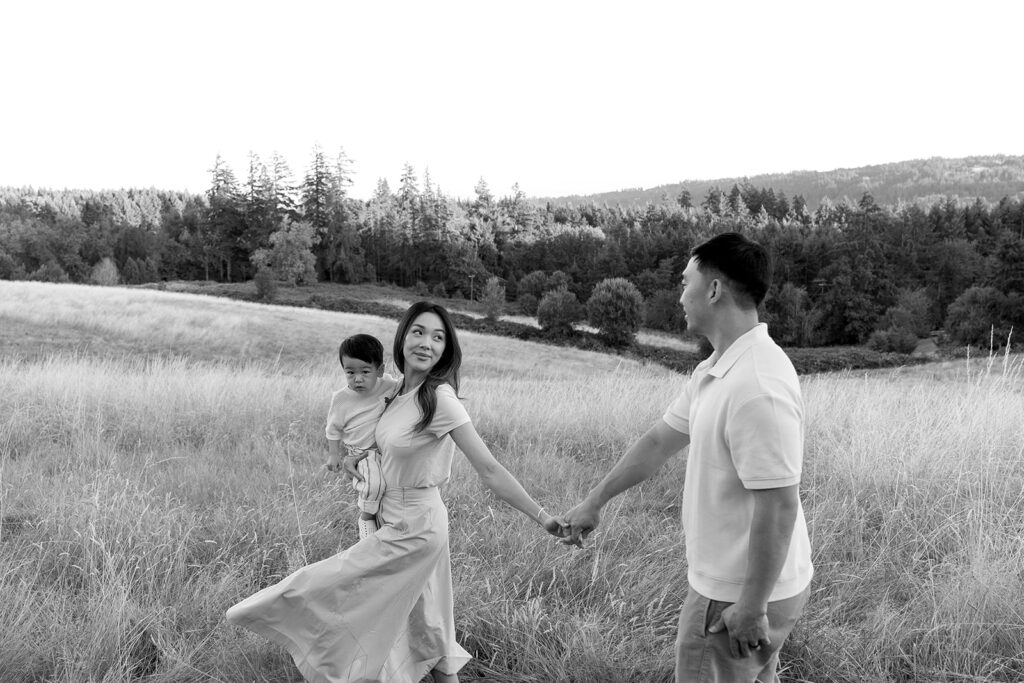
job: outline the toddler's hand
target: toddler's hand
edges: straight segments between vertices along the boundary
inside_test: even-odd
[[[343,459],[340,453],[339,454],[329,455],[326,465],[327,470],[331,472],[344,472],[342,463]]]

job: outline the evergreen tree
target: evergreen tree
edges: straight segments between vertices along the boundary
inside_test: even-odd
[[[206,280],[210,278],[211,261],[215,259],[219,268],[220,279],[233,280],[233,271],[245,270],[244,264],[248,262],[248,254],[245,250],[245,227],[241,204],[241,197],[237,181],[233,171],[218,154],[211,170],[211,185],[207,193],[208,207],[203,218],[199,236],[202,246],[203,262]]]
[[[683,188],[678,195],[676,199],[677,204],[683,209],[689,209],[693,207],[692,196],[688,189]]]
[[[342,200],[341,190],[343,180],[335,176],[322,149],[316,144],[301,189],[301,196],[304,221],[313,227],[314,237],[313,251],[316,257],[316,269],[321,279],[333,279],[334,268],[342,238],[341,232],[347,215]]]
[[[246,227],[246,249],[250,252],[258,248],[269,246],[269,235],[276,229],[273,187],[267,167],[260,160],[256,153],[250,151],[248,174],[245,187],[244,216]]]
[[[270,169],[270,197],[273,207],[273,216],[272,225],[278,230],[285,220],[295,220],[299,219],[298,203],[296,196],[298,190],[294,183],[291,170],[287,162],[282,155],[275,151],[272,155]]]
[[[486,318],[490,320],[496,320],[504,313],[506,293],[505,287],[500,278],[496,277],[491,277],[487,279],[481,298],[484,308]]]
[[[395,234],[398,218],[397,206],[386,179],[380,178],[374,193],[364,208],[360,221],[362,227],[360,236],[366,252],[367,261],[372,266],[377,277],[389,281],[398,281],[397,252],[397,240]]]
[[[316,145],[313,150],[312,158],[301,187],[301,195],[302,209],[304,221],[310,224],[313,228],[317,241],[321,240],[326,233],[330,218],[331,196],[336,187],[336,181],[333,176],[325,155],[320,147]]]

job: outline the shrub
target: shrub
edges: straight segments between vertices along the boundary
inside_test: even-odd
[[[430,294],[434,297],[442,299],[448,298],[449,294],[445,286],[442,282],[438,282],[430,291]]]
[[[635,285],[623,278],[613,278],[604,280],[597,285],[587,303],[588,320],[611,345],[624,346],[633,343],[636,331],[640,328],[643,299]]]
[[[426,283],[421,280],[417,280],[412,290],[419,296],[424,297],[428,297],[430,294],[430,290]]]
[[[911,332],[918,337],[923,337],[928,335],[932,328],[931,310],[932,305],[925,289],[905,290],[900,294],[896,305],[886,310],[878,329],[883,331],[892,328],[902,328]]]
[[[123,271],[125,283],[130,285],[139,284],[143,282],[141,270],[139,261],[130,257],[125,262]]]
[[[0,280],[15,280],[24,279],[26,275],[25,271],[21,264],[10,255],[0,249]]]
[[[505,301],[505,288],[500,278],[496,277],[490,277],[486,283],[481,298],[485,313],[485,317],[490,320],[496,320],[504,313]]]
[[[558,289],[566,289],[570,287],[572,283],[571,279],[567,274],[560,270],[556,270],[549,275],[547,281],[545,291],[548,291]]]
[[[867,344],[870,349],[880,352],[891,352],[909,354],[915,350],[919,339],[915,333],[906,327],[894,326],[887,329],[875,331],[869,338]]]
[[[988,348],[990,344],[999,347],[1009,337],[1009,326],[1005,324],[1006,296],[992,287],[972,287],[966,290],[949,305],[945,325],[947,331],[953,341],[959,344]]]
[[[544,271],[538,270],[525,275],[518,283],[518,290],[520,299],[525,295],[532,295],[538,301],[548,289],[548,276]],[[535,314],[535,310],[530,315]]]
[[[271,302],[276,299],[278,288],[278,284],[272,268],[264,265],[257,270],[254,280],[257,297],[260,301]]]
[[[537,316],[539,301],[535,295],[529,293],[525,293],[520,295],[517,302],[520,311],[524,314],[530,316]]]
[[[570,336],[574,333],[573,324],[583,319],[584,311],[575,294],[566,289],[558,289],[546,293],[541,300],[537,309],[538,322],[543,330],[553,336]]]
[[[679,292],[674,289],[662,289],[653,292],[651,296],[644,301],[644,325],[650,328],[673,332],[681,332],[685,330],[686,324],[682,308],[679,302]]]
[[[52,260],[43,265],[29,276],[29,280],[48,282],[61,283],[65,283],[69,282],[69,277],[62,267],[55,261]]]
[[[119,284],[120,278],[116,265],[110,257],[105,257],[93,266],[90,277],[90,283],[103,286],[115,286]]]

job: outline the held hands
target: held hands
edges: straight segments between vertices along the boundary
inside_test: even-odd
[[[560,519],[544,512],[540,521],[543,528],[550,534],[559,538],[563,538],[569,535],[570,531],[567,525]]]
[[[559,542],[568,545],[573,545],[583,549],[583,541],[597,528],[600,518],[600,512],[598,507],[585,500],[559,518],[560,523],[567,529],[568,533]]]

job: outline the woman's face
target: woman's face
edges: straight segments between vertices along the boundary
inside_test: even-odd
[[[444,326],[442,320],[435,312],[423,312],[415,318],[406,333],[403,345],[403,353],[406,375],[426,375],[439,361],[446,347],[447,340]]]

